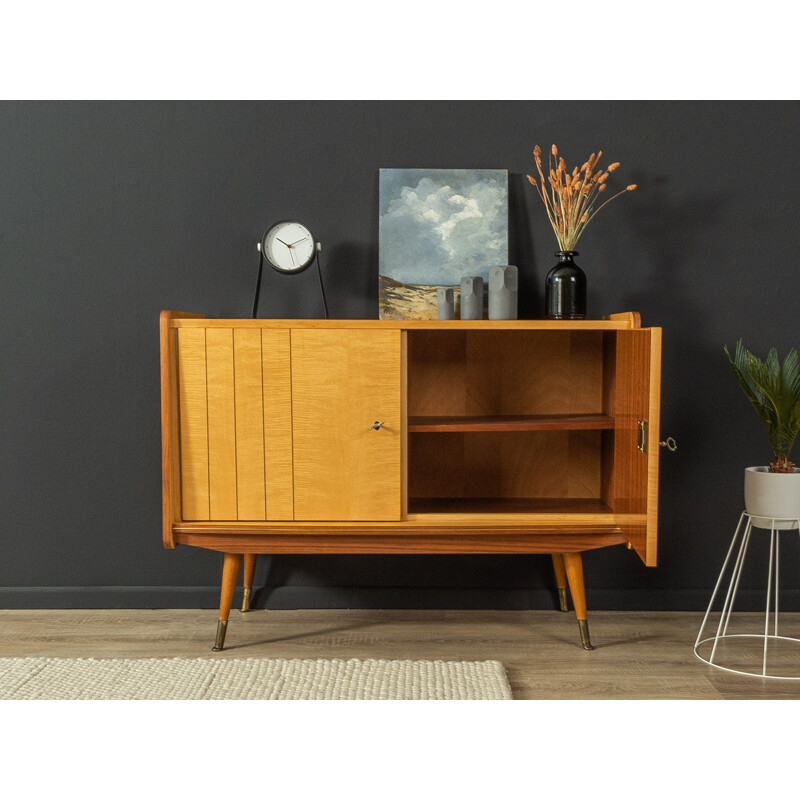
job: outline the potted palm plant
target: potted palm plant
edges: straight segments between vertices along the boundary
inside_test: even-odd
[[[791,450],[800,430],[800,363],[796,349],[792,349],[781,364],[774,348],[769,351],[765,362],[746,349],[738,340],[733,358],[725,346],[725,352],[740,386],[758,414],[767,434],[773,457],[770,465],[745,468],[745,506],[755,526],[771,528],[773,519],[780,520],[774,524],[776,529],[797,528],[800,520],[800,471],[789,459]]]

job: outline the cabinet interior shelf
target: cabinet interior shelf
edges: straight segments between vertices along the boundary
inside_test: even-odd
[[[580,415],[517,415],[495,416],[413,416],[408,418],[408,432],[416,433],[499,431],[542,431],[565,430],[598,430],[613,429],[616,425],[613,417],[601,414],[582,414]]]
[[[470,514],[511,514],[520,513],[529,514],[540,513],[563,514],[610,514],[613,510],[600,499],[588,498],[489,498],[455,497],[437,497],[435,498],[409,498],[409,512],[417,514],[453,513]]]

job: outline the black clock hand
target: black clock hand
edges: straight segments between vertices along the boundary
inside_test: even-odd
[[[306,236],[302,238],[301,239],[294,242],[290,245],[287,246],[292,247],[293,247],[297,244],[309,238],[310,237]]]
[[[289,247],[293,246],[288,244],[287,243],[282,240],[281,240],[277,237],[276,236],[276,240],[282,243],[288,247]]]

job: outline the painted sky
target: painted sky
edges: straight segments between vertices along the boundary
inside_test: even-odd
[[[480,275],[487,279],[489,266],[508,264],[508,181],[507,170],[381,169],[380,174],[379,260],[380,274],[404,283],[457,285],[463,276]]]

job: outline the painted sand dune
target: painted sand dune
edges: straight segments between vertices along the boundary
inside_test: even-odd
[[[379,275],[379,296],[380,318],[397,320],[420,319],[437,319],[437,297],[436,292],[438,288],[446,288],[440,285],[407,284]],[[456,308],[456,319],[459,314],[460,289],[456,287],[445,287],[454,289]]]

